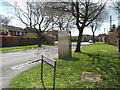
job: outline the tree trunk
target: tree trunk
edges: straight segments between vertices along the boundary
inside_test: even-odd
[[[77,44],[75,52],[81,52],[80,46],[81,46],[82,37],[83,29],[85,28],[81,27],[77,29],[79,29],[79,36],[78,37]]]
[[[93,31],[93,42],[95,45],[95,33]]]
[[[37,33],[38,41],[38,47],[41,47],[42,43],[43,36],[41,35],[44,33],[41,32],[39,33]]]
[[[38,47],[41,47],[42,44],[41,37],[38,37]]]
[[[95,43],[95,31],[97,30],[94,30],[94,25],[91,25],[92,35],[93,33],[92,37],[94,45]]]

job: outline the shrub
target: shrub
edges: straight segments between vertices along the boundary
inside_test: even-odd
[[[9,30],[6,28],[2,26],[0,26],[0,35],[8,35],[9,34]]]
[[[53,36],[46,33],[42,34],[42,40],[43,44],[52,45],[54,44],[55,37],[53,37]]]

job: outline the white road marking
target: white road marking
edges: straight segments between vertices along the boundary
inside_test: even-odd
[[[26,66],[28,66],[32,64],[35,64],[42,61],[36,61],[38,62],[32,61],[30,62],[29,62],[22,64],[12,67],[10,68],[15,69],[20,69]]]

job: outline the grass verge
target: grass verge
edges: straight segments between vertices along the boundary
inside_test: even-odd
[[[76,42],[71,42],[74,43],[78,43]]]
[[[20,46],[10,47],[6,47],[0,48],[0,50],[4,51],[7,50],[20,49],[25,49],[38,47],[38,45],[31,45],[27,46]],[[42,47],[48,46],[52,46],[50,45],[42,45]]]
[[[82,48],[83,53],[73,53],[73,54],[72,58],[60,59],[56,59],[57,61],[57,65],[56,82],[56,88],[119,88],[120,86],[120,70],[119,66],[120,62],[120,58],[119,56],[120,54],[116,52],[116,48],[113,46],[102,43],[95,43],[97,44],[93,44],[83,47]],[[43,88],[40,78],[40,65],[35,66],[21,73],[11,80],[9,88]],[[44,78],[43,76],[45,87],[48,88],[52,88],[53,73],[53,69],[45,63],[44,64]],[[83,81],[81,81],[81,76],[84,71],[94,72],[98,72],[101,76],[102,82]],[[107,52],[100,52],[100,50],[107,50]]]

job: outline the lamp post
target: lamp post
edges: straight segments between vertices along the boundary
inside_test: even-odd
[[[111,32],[112,20],[112,16],[110,14],[110,30]]]
[[[120,13],[118,11],[118,25],[120,25]]]

